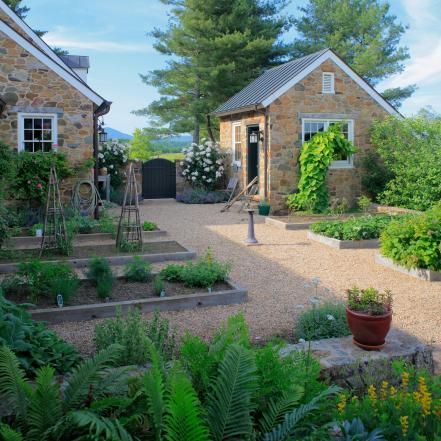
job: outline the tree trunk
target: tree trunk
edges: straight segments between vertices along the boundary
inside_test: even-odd
[[[200,127],[199,123],[196,118],[193,134],[193,143],[199,144],[200,131]]]
[[[209,114],[206,115],[207,123],[207,129],[209,137],[212,142],[215,142],[215,138],[212,130],[211,121],[211,115]]]

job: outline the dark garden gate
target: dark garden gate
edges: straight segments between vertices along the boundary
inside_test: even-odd
[[[142,195],[144,199],[172,198],[176,198],[176,168],[175,163],[161,158],[155,158],[143,164],[142,183]]]

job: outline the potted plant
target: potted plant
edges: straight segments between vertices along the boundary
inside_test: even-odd
[[[372,287],[362,290],[356,287],[347,290],[347,301],[346,314],[349,327],[353,335],[353,340],[356,345],[367,350],[378,350],[384,347],[386,336],[390,329],[392,318],[392,295],[390,291],[386,290],[382,293]]]
[[[270,205],[267,199],[263,198],[258,204],[258,211],[259,215],[266,216],[268,216],[270,211]]]

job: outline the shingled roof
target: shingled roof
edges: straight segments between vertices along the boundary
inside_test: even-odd
[[[219,116],[267,107],[272,102],[325,61],[329,58],[351,77],[362,88],[391,114],[399,115],[399,113],[377,92],[330,49],[327,48],[303,57],[270,69],[265,72],[247,86],[216,109],[212,114]]]

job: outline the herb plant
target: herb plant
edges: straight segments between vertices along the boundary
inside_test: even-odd
[[[158,296],[160,296],[161,292],[165,289],[165,285],[161,275],[158,275],[154,277],[153,282],[153,289],[154,293]]]
[[[114,278],[111,267],[109,262],[107,258],[101,257],[95,257],[90,261],[89,265],[88,276],[96,287],[97,291],[98,297],[103,299],[109,297],[113,288]]]
[[[126,265],[124,269],[124,276],[128,282],[146,282],[152,279],[152,267],[150,263],[145,261],[139,256],[134,256],[132,260],[128,263]]]
[[[392,305],[392,295],[391,291],[387,290],[380,292],[376,289],[371,287],[364,289],[359,289],[358,287],[354,287],[347,290],[348,308],[352,311],[372,315],[382,315],[391,311]]]
[[[149,221],[144,221],[143,224],[142,229],[143,227],[143,231],[154,231],[158,229],[158,227],[156,223]]]

